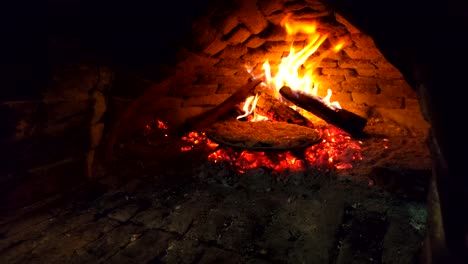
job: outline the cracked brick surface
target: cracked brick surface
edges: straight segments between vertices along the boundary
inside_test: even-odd
[[[194,179],[184,184],[178,184],[161,188],[156,180],[140,178],[136,180],[142,183],[131,191],[125,191],[127,183],[119,190],[110,191],[92,201],[78,203],[74,200],[55,208],[55,215],[49,210],[40,210],[31,215],[24,215],[17,219],[4,220],[0,227],[2,231],[0,257],[3,263],[234,263],[320,263],[338,261],[348,257],[389,259],[396,251],[402,259],[414,259],[424,235],[424,204],[405,201],[384,192],[379,192],[365,185],[333,180],[309,180],[300,186],[290,181],[274,181],[274,176],[263,173],[255,182],[260,188],[248,188],[254,182],[244,180],[236,186],[230,186],[220,183],[209,183],[203,178]],[[409,217],[407,212],[415,210],[423,215]],[[359,247],[361,242],[373,245],[372,249]],[[401,247],[403,238],[409,247]]]

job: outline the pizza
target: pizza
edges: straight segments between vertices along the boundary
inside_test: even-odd
[[[321,136],[319,132],[312,128],[284,122],[275,122],[267,121],[251,122],[245,121],[233,120],[227,121],[217,122],[205,131],[208,138],[218,143],[237,148],[252,150],[283,150],[308,147],[321,141]]]

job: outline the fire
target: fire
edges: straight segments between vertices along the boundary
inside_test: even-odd
[[[168,126],[163,122],[159,120],[157,120],[158,128],[160,129],[167,130],[168,128]]]
[[[322,60],[328,56],[331,52],[339,52],[345,43],[340,42],[331,49],[326,51],[314,58],[310,58],[318,49],[328,37],[328,34],[317,31],[317,23],[313,21],[293,20],[289,14],[281,21],[281,25],[285,28],[289,38],[294,38],[294,36],[300,33],[308,35],[308,40],[306,46],[297,52],[291,44],[289,55],[283,58],[278,67],[278,71],[275,76],[271,76],[270,66],[268,60],[264,63],[263,67],[266,77],[268,86],[273,89],[278,93],[279,89],[284,86],[289,86],[292,90],[300,91],[317,96],[318,83],[313,80],[313,73]],[[305,67],[304,73],[300,74],[300,67]]]
[[[323,59],[332,53],[338,52],[344,47],[345,42],[339,42],[330,49],[311,59],[311,57],[318,49],[328,37],[328,34],[317,31],[317,23],[313,21],[295,20],[291,18],[291,15],[287,15],[280,23],[285,29],[288,35],[288,39],[294,40],[294,36],[298,34],[305,34],[309,37],[306,46],[298,51],[291,45],[288,56],[282,58],[281,63],[279,64],[277,73],[273,76],[271,72],[271,67],[268,60],[264,62],[262,68],[264,72],[263,76],[269,91],[276,96],[276,98],[285,102],[278,91],[284,86],[288,86],[294,91],[302,92],[316,97],[332,109],[341,109],[339,102],[331,102],[332,90],[328,88],[326,97],[318,96],[318,84],[313,77],[313,73]],[[255,106],[252,100],[248,98],[244,103],[244,114],[243,117],[255,112]],[[245,109],[250,109],[247,112]]]
[[[315,21],[310,22],[304,21],[296,21],[293,23],[291,23],[292,19],[291,18],[291,14],[287,14],[282,20],[279,24],[284,27],[289,36],[293,36],[297,34],[297,33],[301,33],[309,35],[311,35],[315,33],[317,28],[317,25]]]
[[[219,148],[219,145],[208,139],[204,133],[199,133],[191,132],[182,138],[191,145],[182,148],[181,151],[188,151],[192,149],[195,144],[204,144],[208,149],[208,160],[215,163],[224,162],[230,165],[235,170],[241,173],[247,170],[261,167],[269,169],[276,172],[280,172],[286,170],[294,171],[305,170],[309,167],[324,171],[350,169],[355,161],[362,160],[361,151],[361,142],[352,140],[348,134],[337,128],[333,127],[327,128],[319,128],[323,138],[322,142],[306,149],[299,156],[291,151],[287,151],[276,153],[271,153],[260,151],[247,151],[249,150],[238,151],[228,147]]]
[[[349,134],[334,126],[317,128],[322,137],[322,142],[305,149],[294,151],[283,151],[279,152],[236,150],[231,148],[222,146],[210,140],[204,132],[190,132],[181,137],[182,145],[179,145],[181,152],[187,152],[196,149],[203,149],[206,153],[207,160],[214,163],[221,163],[228,164],[235,171],[242,173],[247,170],[262,167],[277,172],[288,170],[291,171],[304,171],[311,168],[322,171],[338,170],[349,169],[353,167],[354,162],[361,160],[361,145],[364,143],[352,139]],[[157,120],[146,127],[144,134],[156,133],[162,136],[167,137],[166,131],[168,128],[165,122]]]
[[[247,170],[260,167],[270,169],[277,172],[285,170],[305,170],[309,168],[320,170],[340,170],[352,168],[354,162],[362,159],[361,152],[361,146],[362,142],[351,139],[349,134],[336,127],[329,126],[316,128],[321,134],[323,141],[304,150],[275,152],[249,151],[245,150],[241,151],[226,147],[222,147],[208,139],[204,133],[190,132],[181,139],[189,145],[181,147],[181,151],[191,151],[196,146],[207,147],[207,157],[209,161],[216,163],[224,162],[230,165],[236,170],[241,173]],[[298,51],[291,45],[288,56],[283,57],[276,73],[272,75],[270,63],[266,60],[263,65],[263,77],[265,81],[263,85],[281,101],[285,102],[278,91],[284,86],[288,86],[294,91],[309,94],[319,99],[332,109],[341,109],[339,102],[331,102],[332,90],[328,89],[325,97],[318,96],[318,84],[313,77],[313,72],[323,59],[332,53],[338,52],[344,47],[344,42],[340,42],[328,50],[315,57],[311,57],[326,40],[329,35],[318,32],[316,22],[294,21],[289,14],[280,22],[292,40],[298,34],[308,34],[308,40],[304,48]],[[246,118],[250,121],[268,120],[267,118],[256,113],[255,108],[260,95],[256,94],[247,98],[242,107],[244,114],[238,116],[237,119]],[[168,127],[162,122],[158,121],[158,129],[164,130]]]
[[[260,121],[264,121],[268,120],[268,118],[259,114],[254,111],[258,100],[259,96],[257,93],[255,96],[251,96],[247,98],[242,109],[245,113],[237,117],[237,119],[242,119],[240,118],[249,117],[248,121],[255,122]],[[253,118],[251,115],[253,111]]]

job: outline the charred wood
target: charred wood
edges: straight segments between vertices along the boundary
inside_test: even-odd
[[[177,131],[179,134],[183,134],[187,132],[194,131],[199,131],[203,129],[207,128],[213,124],[219,119],[225,115],[230,111],[235,108],[237,104],[241,103],[243,101],[252,93],[256,86],[262,82],[261,80],[256,80],[254,81],[250,81],[246,84],[241,87],[233,94],[229,97],[223,102],[217,106],[199,115],[190,118],[185,121]]]
[[[280,90],[280,94],[288,100],[307,111],[319,117],[328,123],[336,126],[351,134],[360,134],[366,125],[368,120],[347,110],[343,109],[333,109],[329,107],[323,102],[318,98],[312,95],[309,95],[302,92],[294,91],[289,87],[283,86]]]
[[[312,122],[298,112],[294,110],[287,105],[270,95],[266,93],[262,93],[257,102],[256,109],[257,113],[264,116],[276,121],[281,121],[289,123],[308,127],[313,128],[314,126]]]

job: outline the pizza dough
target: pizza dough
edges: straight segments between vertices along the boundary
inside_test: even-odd
[[[266,121],[252,122],[233,120],[235,121],[224,121],[216,123],[206,130],[206,135],[212,140],[218,143],[237,148],[253,150],[283,150],[308,147],[319,142],[321,137],[318,131],[312,128],[302,126],[283,122],[276,122]]]

